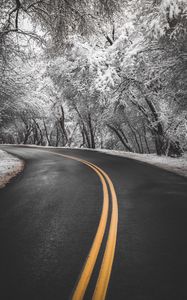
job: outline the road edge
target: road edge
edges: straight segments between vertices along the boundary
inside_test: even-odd
[[[6,167],[2,174],[0,172],[0,189],[5,188],[6,185],[10,183],[12,179],[16,177],[23,171],[25,164],[25,162],[16,156],[12,154],[9,153],[5,150],[0,149],[5,155],[4,160],[4,166]],[[7,160],[8,162],[8,166],[6,166]],[[1,162],[3,162],[2,160]]]
[[[124,151],[117,151],[117,153],[112,152],[117,150],[101,149],[97,149],[99,148],[94,149],[88,148],[68,147],[64,147],[44,146],[33,145],[13,144],[3,144],[3,146],[16,146],[31,147],[49,149],[68,149],[77,150],[75,149],[86,151],[102,153],[109,155],[114,156],[121,158],[136,160],[136,161],[146,165],[149,165],[153,167],[158,168],[173,174],[181,177],[185,179],[187,179],[187,171],[181,171],[180,166],[179,167],[175,166],[167,165],[164,163],[152,161],[140,156],[142,154],[128,152]],[[139,157],[134,157],[134,155],[139,155]]]

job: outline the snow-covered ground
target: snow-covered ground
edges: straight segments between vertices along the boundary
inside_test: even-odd
[[[178,158],[174,158],[162,156],[158,156],[155,154],[142,154],[126,152],[122,151],[112,150],[108,150],[102,149],[104,150],[99,150],[99,151],[113,155],[115,155],[129,158],[145,162],[162,168],[180,175],[187,177],[187,151],[182,157]]]
[[[9,154],[4,151],[0,150],[0,188],[4,187],[10,180],[10,179],[18,174],[23,169],[24,165],[23,161]]]

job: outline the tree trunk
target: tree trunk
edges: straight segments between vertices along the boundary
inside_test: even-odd
[[[67,133],[65,127],[65,117],[64,110],[62,106],[62,105],[60,106],[61,112],[61,116],[59,120],[59,122],[62,132],[62,141],[64,147],[67,143],[68,141]]]
[[[91,148],[95,149],[95,142],[93,130],[91,119],[91,116],[89,112],[88,117],[88,124],[90,132],[90,136]]]
[[[138,148],[139,153],[143,153],[142,152],[137,136],[136,133],[136,129],[130,124],[129,120],[127,120],[128,125],[130,128],[135,140],[136,144]]]
[[[58,147],[59,141],[59,133],[58,126],[56,126],[56,139],[55,146]]]
[[[147,139],[146,132],[146,128],[144,122],[142,122],[144,134],[144,138],[147,150],[150,155],[150,150]]]
[[[115,127],[109,124],[106,125],[118,136],[118,137],[121,142],[128,151],[133,152],[134,152],[134,151],[130,145],[129,146],[128,141],[126,137],[125,138],[125,139],[123,137]],[[126,141],[124,140],[126,139]]]
[[[44,127],[47,141],[49,147],[50,145],[51,147],[51,145],[48,133],[47,127],[44,119],[43,121]]]

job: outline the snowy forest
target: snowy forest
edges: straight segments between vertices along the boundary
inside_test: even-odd
[[[187,148],[187,101],[186,97],[187,73],[187,0],[179,0],[47,0],[0,0],[0,143],[21,144],[30,144],[59,147],[102,148],[141,153],[155,153],[162,155],[180,157]]]

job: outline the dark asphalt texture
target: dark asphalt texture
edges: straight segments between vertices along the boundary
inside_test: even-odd
[[[74,288],[92,243],[99,222],[102,206],[102,188],[98,177],[91,169],[79,162],[54,155],[53,152],[76,156],[89,161],[97,165],[107,172],[114,184],[118,198],[119,218],[117,242],[114,262],[106,300],[187,300],[187,179],[144,163],[92,151],[72,149],[47,149],[51,154],[38,148],[7,146],[2,148],[20,157],[25,160],[25,170],[9,183],[5,188],[0,190],[0,300],[70,300]],[[87,295],[86,299],[91,300],[91,297]]]

